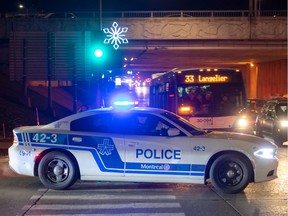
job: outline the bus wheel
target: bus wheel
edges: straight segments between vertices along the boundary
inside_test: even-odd
[[[246,188],[250,181],[252,176],[252,169],[247,159],[240,155],[236,154],[224,154],[216,159],[213,163],[210,170],[210,176],[212,184],[216,189],[225,193],[230,194],[238,193],[242,191]]]
[[[77,170],[75,165],[71,158],[63,153],[57,151],[53,151],[46,154],[41,160],[39,164],[38,171],[39,178],[43,185],[48,188],[50,189],[59,190],[66,189],[71,186],[76,182],[77,178]]]

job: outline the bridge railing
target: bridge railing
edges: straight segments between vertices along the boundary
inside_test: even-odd
[[[102,16],[109,18],[107,17],[132,18],[138,18],[161,17],[168,17],[166,18],[173,17],[236,17],[259,16],[266,16],[270,17],[281,16],[287,16],[287,10],[279,11],[257,11],[256,15],[253,11],[252,14],[247,10],[243,10],[239,11],[235,10],[231,10],[231,11],[226,10],[224,11],[109,11],[111,12],[106,11],[102,12]],[[76,16],[80,17],[99,17],[99,13],[97,12],[74,12]]]
[[[219,10],[213,11],[209,10],[205,11],[196,11],[191,11],[102,11],[102,18],[141,18],[158,17],[162,18],[177,17],[250,17],[248,16],[255,17],[287,17],[287,10],[280,10],[256,11],[243,10],[237,11],[239,10],[222,10],[224,11]],[[40,13],[42,14],[36,13],[21,13],[23,14],[15,13],[8,13],[4,14],[0,14],[0,18],[36,18],[43,17],[47,14]],[[56,12],[66,14],[71,13],[75,14],[76,17],[81,18],[92,18],[99,17],[99,11],[92,11],[82,12],[77,11],[73,12]],[[70,16],[62,16],[68,18]]]

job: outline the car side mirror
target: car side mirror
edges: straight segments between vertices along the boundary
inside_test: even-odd
[[[167,132],[168,136],[178,136],[180,134],[180,130],[176,128],[169,128]]]

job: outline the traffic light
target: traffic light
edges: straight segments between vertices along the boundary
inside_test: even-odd
[[[103,56],[103,50],[99,48],[98,48],[94,50],[94,56],[97,58],[102,58]]]
[[[87,57],[93,66],[99,70],[106,70],[114,68],[119,67],[118,65],[120,65],[119,61],[121,61],[122,63],[121,52],[119,51],[114,49],[112,45],[110,44],[105,44],[104,42],[105,36],[102,31],[96,31],[91,33],[91,40],[89,44],[87,46],[88,50]]]
[[[95,63],[100,65],[105,63],[109,57],[109,51],[107,48],[106,44],[104,44],[104,36],[105,36],[102,31],[96,31],[91,33],[91,43],[92,44],[88,45],[89,51],[88,57]]]
[[[91,59],[95,64],[99,65],[103,65],[108,64],[109,60],[110,62],[111,55],[110,50],[104,45],[97,42],[92,46],[90,50],[90,54],[89,54]]]

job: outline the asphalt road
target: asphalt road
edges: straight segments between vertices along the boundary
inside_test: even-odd
[[[278,178],[272,181],[255,184],[250,184],[243,193],[231,195],[223,194],[216,191],[209,185],[179,184],[125,183],[118,182],[114,183],[106,182],[78,182],[71,189],[63,191],[48,190],[43,187],[37,178],[21,176],[16,174],[8,168],[8,160],[7,156],[0,156],[0,207],[2,216],[21,215],[109,215],[141,216],[148,215],[166,216],[171,215],[176,216],[221,215],[254,215],[279,215],[288,216],[288,167],[287,146],[279,148],[278,155],[280,162],[278,172]]]

